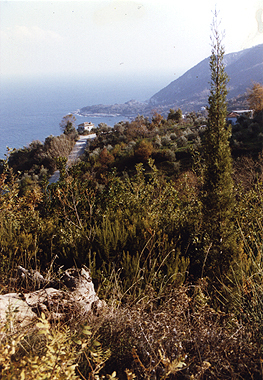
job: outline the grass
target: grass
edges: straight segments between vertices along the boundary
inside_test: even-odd
[[[261,305],[261,283],[258,276],[247,276],[246,286],[241,280],[239,267],[239,273],[235,268],[236,287],[231,286],[231,296],[235,296],[236,303],[231,299],[232,310],[226,314],[209,306],[212,302],[205,278],[195,285],[185,284],[168,284],[161,293],[155,290],[150,281],[144,288],[143,294],[139,297],[131,290],[129,298],[124,292],[121,276],[113,271],[110,277],[111,291],[103,293],[108,305],[106,312],[84,318],[80,313],[66,323],[52,323],[48,321],[49,315],[42,315],[36,324],[27,330],[12,330],[10,320],[1,329],[0,345],[1,349],[0,378],[4,380],[11,379],[95,379],[117,379],[121,380],[134,379],[156,380],[163,379],[262,379],[262,343],[259,339],[259,329],[261,325]],[[245,309],[245,301],[256,307]],[[248,292],[248,280],[254,291]],[[240,313],[240,304],[244,311],[243,317]],[[253,263],[258,267],[258,260]]]

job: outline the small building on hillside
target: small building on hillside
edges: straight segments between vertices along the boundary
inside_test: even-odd
[[[253,110],[234,110],[227,115],[226,120],[229,123],[233,125],[237,124],[237,121],[240,116],[249,117],[247,118],[252,118],[253,116]]]
[[[95,125],[93,123],[89,122],[84,122],[80,124],[79,123],[77,130],[79,134],[83,134],[85,132],[90,132],[94,127],[95,129]]]
[[[235,125],[237,123],[237,119],[239,116],[238,114],[234,112],[230,112],[227,116],[226,119],[227,123],[233,125]]]

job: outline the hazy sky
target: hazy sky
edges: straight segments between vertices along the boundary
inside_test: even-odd
[[[226,53],[241,50],[263,42],[263,0],[136,0],[56,1],[9,1],[0,0],[0,72],[2,76],[21,75],[65,75],[87,73],[93,75],[122,75],[144,73],[166,73],[174,79],[203,59],[209,56],[211,51],[210,40],[210,27],[213,15],[212,11],[217,8],[225,34],[224,42]]]

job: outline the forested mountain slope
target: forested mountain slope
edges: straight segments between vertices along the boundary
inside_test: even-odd
[[[210,85],[209,58],[206,58],[177,79],[172,82],[166,87],[161,90],[150,98],[149,105],[153,106],[162,106],[173,105],[173,107],[179,107],[186,111],[199,110],[201,105],[206,105]],[[246,92],[247,88],[251,87],[253,82],[257,82],[263,84],[263,44],[251,48],[243,50],[239,52],[227,54],[224,59],[226,71],[230,79],[228,86],[229,93],[228,98],[230,99]]]

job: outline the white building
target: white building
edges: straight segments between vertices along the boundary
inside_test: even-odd
[[[79,123],[77,130],[79,134],[83,134],[85,132],[90,132],[92,128],[95,128],[95,125],[93,123],[89,122],[84,122],[80,124]]]
[[[253,117],[253,110],[234,110],[227,115],[226,120],[229,123],[233,125],[237,124],[238,117],[243,116],[251,118]]]

